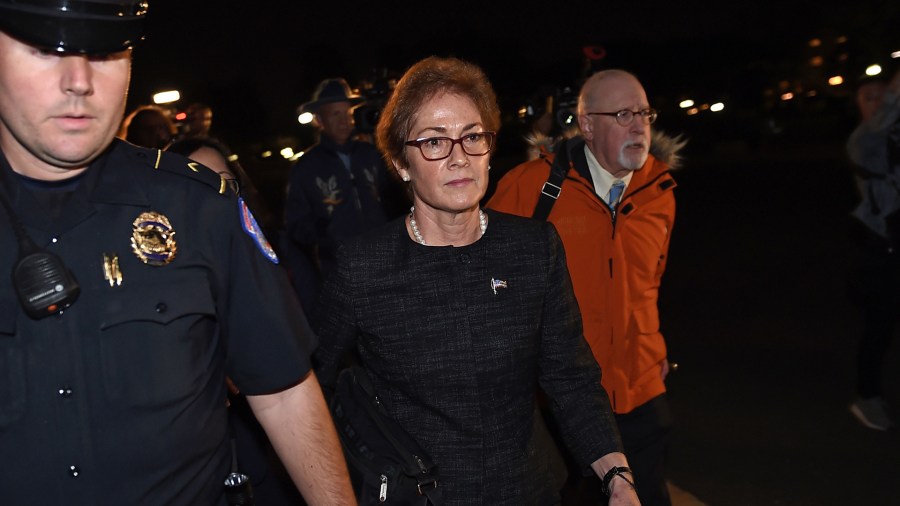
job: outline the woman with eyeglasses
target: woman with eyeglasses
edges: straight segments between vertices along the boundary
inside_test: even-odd
[[[376,132],[378,148],[411,192],[413,204],[408,215],[364,236],[348,241],[339,250],[336,271],[326,280],[313,323],[319,339],[317,374],[327,391],[332,388],[350,351],[366,372],[385,411],[420,443],[437,465],[444,500],[446,505],[552,505],[561,502],[547,456],[536,432],[536,392],[542,387],[554,409],[555,418],[570,450],[584,470],[605,478],[615,506],[638,504],[605,391],[600,386],[600,371],[583,337],[580,318],[559,237],[551,224],[481,209],[500,120],[495,94],[481,68],[454,58],[429,57],[413,65],[400,80],[383,111]]]

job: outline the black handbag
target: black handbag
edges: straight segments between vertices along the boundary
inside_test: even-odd
[[[361,506],[386,504],[393,505],[441,506],[443,502],[439,485],[437,467],[422,447],[384,410],[364,370],[358,364],[341,370],[334,393],[330,401],[330,409],[346,456],[358,501]]]

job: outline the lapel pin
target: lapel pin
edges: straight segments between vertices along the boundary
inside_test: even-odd
[[[497,292],[497,288],[507,288],[507,282],[504,280],[500,280],[492,278],[491,281],[491,289],[496,296]]]

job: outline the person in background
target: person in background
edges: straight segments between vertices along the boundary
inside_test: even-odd
[[[196,102],[189,105],[185,110],[186,117],[182,125],[182,130],[179,137],[183,139],[194,138],[204,138],[209,137],[212,124],[213,114],[211,107],[205,104]]]
[[[864,426],[877,430],[888,430],[895,426],[883,396],[883,376],[885,355],[893,339],[897,312],[900,302],[900,202],[900,70],[889,81],[882,77],[867,78],[858,85],[856,99],[860,122],[847,141],[847,154],[857,169],[855,175],[861,201],[851,214],[854,218],[853,241],[858,248],[853,282],[858,288],[858,299],[861,304],[863,327],[857,351],[857,397],[850,406],[850,411]]]
[[[440,472],[439,486],[447,505],[555,505],[561,500],[546,455],[536,450],[536,392],[539,386],[547,393],[567,443],[580,464],[580,471],[603,477],[614,506],[639,504],[606,395],[600,384],[601,372],[582,334],[581,319],[566,266],[563,245],[552,225],[480,208],[487,185],[490,157],[501,121],[494,91],[480,67],[454,58],[429,57],[413,65],[400,80],[384,110],[376,131],[377,146],[402,180],[408,185],[414,204],[408,214],[380,228],[344,242],[338,253],[335,268],[327,279],[313,321],[320,342],[315,357],[324,388],[331,389],[346,358],[353,350],[387,412],[427,450]]]
[[[389,214],[382,196],[389,182],[386,167],[373,144],[354,139],[353,108],[365,102],[362,96],[353,94],[344,79],[333,78],[321,81],[313,94],[313,99],[301,106],[301,111],[313,113],[320,135],[318,143],[307,151],[290,170],[285,209],[285,230],[288,246],[306,255],[316,267],[320,279],[333,268],[335,248],[338,242],[374,228],[386,222]],[[303,292],[318,292],[318,280],[295,279],[297,290]]]
[[[650,132],[658,113],[651,107],[641,82],[632,74],[615,68],[594,73],[582,86],[577,104],[577,119],[581,135],[567,140],[552,152],[512,169],[500,181],[487,207],[524,216],[534,216],[537,206],[550,204],[548,215],[542,216],[557,227],[565,247],[568,264],[585,327],[585,336],[603,372],[603,384],[611,400],[642,504],[669,506],[670,500],[664,474],[665,445],[673,423],[664,381],[669,371],[665,342],[659,328],[658,293],[665,268],[675,213],[674,180],[670,172],[684,143]],[[555,184],[551,179],[551,167],[557,159],[563,160]],[[580,484],[590,489],[591,481]]]
[[[176,140],[168,147],[167,151],[183,155],[207,167],[220,176],[224,182],[237,194],[246,201],[268,239],[277,237],[280,232],[280,221],[269,209],[253,181],[230,149],[223,142],[211,137],[196,137]]]
[[[177,131],[174,123],[169,116],[168,112],[159,106],[151,105],[144,105],[137,108],[123,120],[118,136],[134,145],[156,149],[166,149],[173,139]]]
[[[78,504],[180,504],[225,506],[227,481],[236,486],[226,409],[226,375],[243,391],[306,501],[312,505],[356,504],[337,436],[309,358],[316,341],[274,256],[246,206],[213,174],[181,156],[114,139],[125,109],[134,45],[141,39],[149,3],[131,0],[0,0],[0,238],[0,267],[12,282],[0,283],[0,452],[17,460],[0,477],[4,502],[19,505]]]

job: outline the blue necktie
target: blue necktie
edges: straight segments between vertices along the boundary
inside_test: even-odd
[[[625,183],[622,181],[616,181],[611,187],[609,193],[609,198],[608,202],[611,209],[615,209],[617,207],[619,199],[625,187]]]

